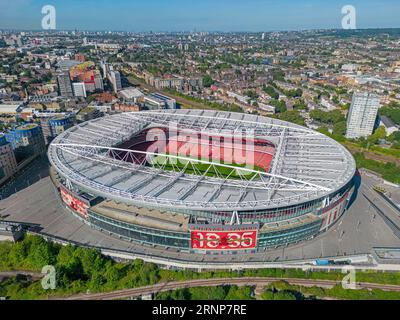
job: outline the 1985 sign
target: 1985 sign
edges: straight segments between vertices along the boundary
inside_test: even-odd
[[[256,247],[257,239],[257,230],[235,231],[200,231],[192,230],[191,235],[191,245],[193,249],[208,250],[240,250],[251,249]]]

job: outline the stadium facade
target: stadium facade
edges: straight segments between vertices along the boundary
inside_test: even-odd
[[[94,228],[131,242],[195,253],[249,253],[308,240],[326,231],[338,221],[345,212],[351,198],[356,167],[354,159],[346,149],[327,136],[294,124],[255,115],[203,110],[163,110],[120,114],[97,119],[76,126],[59,135],[50,145],[48,153],[51,164],[52,179],[66,209]]]

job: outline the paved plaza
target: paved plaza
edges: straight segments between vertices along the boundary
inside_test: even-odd
[[[208,255],[179,253],[171,249],[167,250],[160,247],[149,247],[127,242],[93,229],[88,226],[72,215],[61,203],[49,177],[45,177],[5,199],[0,201],[0,215],[4,221],[17,222],[36,226],[37,230],[41,233],[54,236],[74,243],[106,249],[118,250],[141,254],[164,257],[168,254],[169,257],[183,261],[215,262],[219,261],[234,262],[238,261],[265,262],[281,262],[291,260],[299,260],[362,254],[369,254],[373,247],[400,247],[400,240],[387,223],[368,200],[372,201],[390,220],[400,227],[400,219],[399,212],[372,190],[373,186],[380,183],[375,178],[363,175],[355,200],[343,217],[331,230],[312,240],[287,247],[268,250],[250,255]],[[392,198],[399,197],[400,191],[392,187],[391,194],[398,193]]]

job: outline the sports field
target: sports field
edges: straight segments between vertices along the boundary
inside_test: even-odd
[[[240,168],[246,168],[246,164],[227,163],[217,162],[211,166],[207,163],[202,163],[200,159],[193,159],[193,161],[182,159],[171,158],[166,155],[158,155],[148,161],[148,165],[158,168],[163,168],[164,170],[180,172],[184,169],[184,173],[189,174],[204,174],[207,176],[232,179],[252,179],[258,174],[245,170],[240,170]],[[261,172],[266,172],[263,168],[250,165],[249,169]],[[210,162],[210,159],[204,159],[204,161]],[[231,167],[222,166],[225,164],[231,166]]]

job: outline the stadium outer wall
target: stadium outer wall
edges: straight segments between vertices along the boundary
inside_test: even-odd
[[[342,217],[348,206],[354,191],[354,185],[353,180],[331,196],[336,200],[321,210],[321,206],[325,198],[299,204],[295,206],[278,209],[282,211],[291,212],[289,219],[283,220],[286,224],[289,220],[289,227],[263,232],[261,225],[267,220],[260,219],[256,222],[250,213],[247,219],[243,217],[243,222],[252,221],[247,227],[239,226],[221,226],[209,225],[205,228],[201,226],[189,225],[189,229],[185,232],[178,232],[160,228],[151,228],[117,219],[98,211],[98,205],[111,200],[93,195],[89,195],[84,189],[71,191],[62,183],[60,178],[52,167],[51,172],[52,181],[60,196],[60,200],[67,212],[72,213],[93,228],[127,241],[149,246],[158,246],[176,249],[183,252],[198,253],[221,253],[226,252],[231,253],[236,251],[246,253],[293,244],[312,239],[316,236],[327,231]],[[228,232],[241,236],[248,231],[248,241],[254,241],[254,245],[249,248],[228,249],[224,247],[202,247],[194,248],[194,242],[200,240],[193,237],[193,231],[203,232],[206,237],[208,232],[219,234],[223,238]],[[300,223],[297,218],[309,214],[314,215],[317,219]],[[214,213],[202,213],[204,217],[212,217]],[[162,208],[150,208],[154,210],[162,210]],[[230,218],[232,213],[224,213]]]

